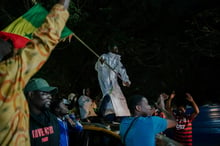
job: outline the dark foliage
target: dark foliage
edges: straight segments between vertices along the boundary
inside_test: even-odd
[[[122,0],[118,1],[114,0],[73,0],[71,6],[70,11],[71,15],[67,25],[71,29],[96,52],[100,54],[107,51],[107,42],[112,41],[117,42],[122,56],[122,61],[127,69],[129,75],[133,85],[129,89],[122,87],[126,96],[133,94],[143,94],[153,99],[161,92],[165,92],[169,93],[173,90],[190,92],[200,104],[211,102],[220,102],[218,97],[220,90],[218,84],[220,80],[218,67],[220,63],[220,50],[219,52],[220,34],[219,30],[220,22],[220,9],[217,0],[210,1],[206,0],[194,0],[196,1],[184,0],[175,1],[167,0],[160,0],[156,1],[150,0],[141,0],[143,1],[133,0],[128,1]],[[53,84],[58,86],[65,95],[71,92],[80,92],[83,87],[88,86],[92,87],[96,94],[93,96],[100,95],[100,91],[94,66],[97,57],[73,37],[71,43],[66,42],[59,44],[57,48],[52,54],[49,60],[36,76],[40,76],[46,79]],[[30,0],[24,0],[20,1],[16,0],[10,1],[1,0],[1,22],[0,27],[3,28],[33,5]],[[42,3],[48,10],[56,0],[46,1],[42,0],[37,1]],[[15,9],[14,3],[17,4]]]

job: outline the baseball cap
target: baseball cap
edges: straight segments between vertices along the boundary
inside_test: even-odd
[[[40,91],[47,92],[51,94],[56,94],[58,92],[58,88],[57,87],[53,87],[49,85],[47,81],[41,78],[34,78],[30,80],[27,84],[24,90],[24,93],[26,93],[30,91]]]

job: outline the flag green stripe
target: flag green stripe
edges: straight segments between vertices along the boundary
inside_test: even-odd
[[[14,21],[8,26],[4,29],[3,30],[3,31],[13,33],[20,35],[21,35],[30,39],[31,39],[32,34],[36,29],[37,28],[41,26],[41,25],[44,21],[48,13],[48,11],[39,4],[37,4],[30,9],[24,14],[20,17],[18,18]],[[69,28],[65,27],[64,28],[61,34],[61,39],[63,39],[69,36],[73,33]]]
[[[7,32],[17,34],[25,37],[31,39],[32,34],[36,29],[36,27],[31,24],[31,23],[24,19],[22,18],[24,17],[20,17],[18,18],[8,26],[4,29],[2,30],[5,32]]]
[[[28,11],[24,14],[21,16],[25,19],[31,23],[33,23],[31,24],[37,28],[41,26],[41,25],[44,21],[48,13],[46,9],[41,6],[40,4],[37,4],[34,6]]]

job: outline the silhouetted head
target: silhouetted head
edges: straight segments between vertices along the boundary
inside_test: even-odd
[[[16,54],[18,50],[24,48],[29,41],[30,43],[30,39],[23,37],[23,36],[12,33],[11,33],[0,31],[0,61],[5,60],[11,57],[15,54]]]
[[[91,91],[89,87],[85,88],[83,90],[83,95],[85,95],[90,97],[91,93]]]
[[[187,101],[184,99],[180,100],[179,99],[176,103],[176,109],[178,114],[180,115],[185,114],[186,110]]]
[[[13,46],[11,42],[12,41],[6,41],[0,38],[0,61],[4,60],[12,56],[13,52]]]
[[[110,52],[118,54],[119,51],[117,45],[115,44],[110,44],[109,46],[108,44],[108,49]]]
[[[67,105],[64,103],[65,99],[61,98],[54,98],[53,100],[52,98],[51,107],[50,105],[51,112],[55,114],[56,116],[61,117],[62,117],[68,114],[69,111]]]

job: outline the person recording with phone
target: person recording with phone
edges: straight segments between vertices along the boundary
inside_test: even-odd
[[[83,129],[83,127],[81,123],[76,119],[74,115],[70,114],[69,115],[69,111],[67,105],[65,105],[64,100],[66,99],[60,98],[54,98],[52,101],[50,108],[52,113],[54,113],[54,114],[57,118],[58,123],[60,128],[60,140],[59,145],[62,146],[69,146],[69,135],[73,133],[74,132],[81,132]]]

